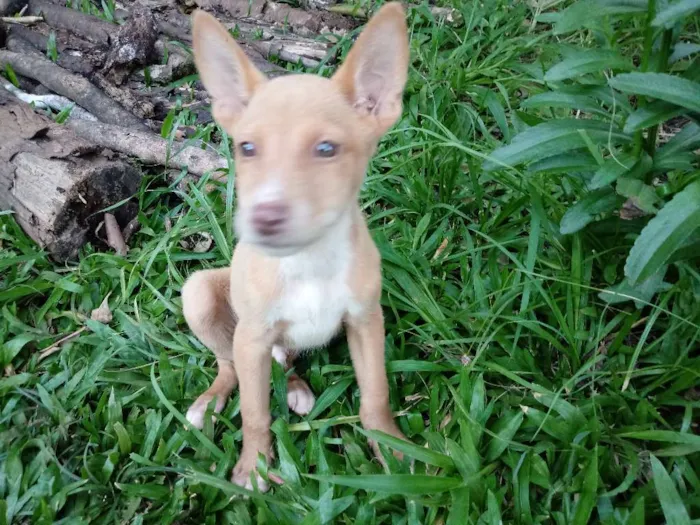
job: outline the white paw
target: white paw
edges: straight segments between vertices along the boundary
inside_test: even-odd
[[[240,461],[234,468],[231,480],[233,483],[246,489],[251,491],[254,489],[251,478],[251,473],[254,473],[258,489],[261,492],[267,492],[269,489],[269,484],[263,480],[263,478],[253,469],[248,468],[245,462]]]
[[[279,345],[273,345],[272,350],[272,356],[280,365],[286,369],[290,366],[288,361],[290,356],[290,351],[287,349]]]
[[[263,480],[263,479],[260,475],[256,473],[255,477],[256,477],[257,486],[258,490],[262,493],[269,491],[269,484]],[[250,478],[249,476],[246,480],[244,487],[248,490],[253,491],[254,489]]]
[[[315,397],[310,388],[303,380],[296,378],[288,383],[287,402],[290,409],[298,415],[303,416],[308,414],[313,408],[315,401]]]
[[[186,414],[186,418],[191,425],[196,428],[201,430],[204,426],[204,418],[208,404],[211,402],[212,397],[207,395],[202,395],[191,405]],[[227,399],[217,398],[216,404],[214,411],[218,414],[223,408]],[[212,415],[212,421],[215,422],[215,419]]]

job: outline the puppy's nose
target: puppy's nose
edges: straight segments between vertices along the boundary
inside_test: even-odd
[[[273,235],[280,232],[289,215],[289,209],[287,205],[279,201],[258,204],[253,208],[252,215],[252,222],[254,227],[259,234],[264,236]]]

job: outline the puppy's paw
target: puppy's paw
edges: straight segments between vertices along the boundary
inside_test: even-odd
[[[387,424],[386,426],[379,428],[373,428],[373,430],[377,430],[393,436],[404,441],[409,441],[392,421],[391,424]],[[381,463],[383,467],[387,467],[386,461],[382,454],[379,446],[377,442],[370,439],[368,442],[377,460]],[[401,452],[394,450],[393,454],[399,461],[403,460],[404,456]]]
[[[205,394],[203,394],[191,405],[186,414],[186,418],[191,425],[196,428],[201,430],[204,426],[204,419],[207,407],[213,398],[213,396]],[[214,410],[216,413],[220,413],[226,403],[226,399],[217,398]],[[214,416],[211,420],[215,421]]]
[[[287,387],[287,402],[290,409],[298,415],[303,416],[308,414],[313,408],[315,401],[315,397],[308,384],[297,376],[294,376],[289,379]]]
[[[267,492],[269,489],[269,484],[258,474],[256,469],[257,457],[257,452],[253,453],[248,453],[244,451],[233,469],[231,481],[237,485],[252,491],[254,489],[251,477],[252,473],[255,477],[259,492]],[[267,458],[269,464],[271,457],[271,453]]]

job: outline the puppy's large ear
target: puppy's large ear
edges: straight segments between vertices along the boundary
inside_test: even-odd
[[[266,81],[265,77],[253,64],[223,26],[211,15],[201,10],[196,10],[193,15],[193,48],[195,63],[202,82],[212,98],[212,110],[214,119],[225,129],[230,129],[242,112],[256,88]]]
[[[408,31],[403,7],[397,2],[391,2],[386,4],[372,17],[352,48],[343,64],[333,78],[353,106],[364,116],[372,116],[376,132],[380,135],[387,131],[401,115],[402,107],[402,96],[407,78],[409,59]]]

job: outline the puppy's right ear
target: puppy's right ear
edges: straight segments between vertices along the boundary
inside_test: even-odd
[[[229,130],[240,116],[254,92],[267,79],[253,64],[223,26],[211,15],[201,10],[196,10],[193,15],[193,48],[195,63],[202,82],[212,98],[212,110],[214,119],[225,129]]]

